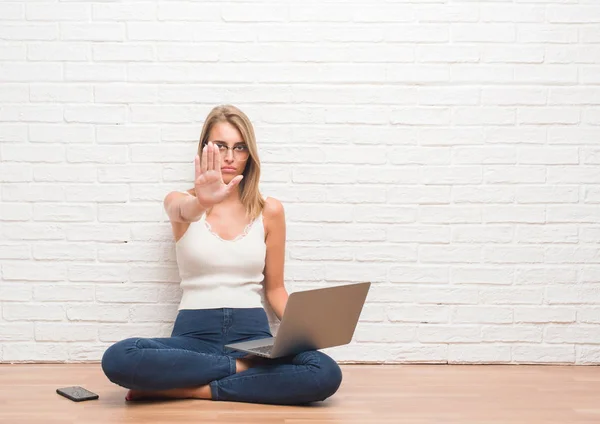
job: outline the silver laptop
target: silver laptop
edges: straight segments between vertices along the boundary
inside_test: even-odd
[[[296,292],[290,294],[276,337],[265,338],[251,341],[224,345],[226,347],[246,352],[263,357],[274,358],[295,354],[303,351],[320,349],[347,344],[351,341],[371,283],[367,282]]]

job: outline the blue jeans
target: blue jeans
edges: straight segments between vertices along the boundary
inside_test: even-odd
[[[342,374],[339,366],[333,359],[321,352],[313,350],[277,359],[262,361],[259,365],[237,373],[235,359],[247,356],[244,352],[223,348],[225,344],[271,337],[267,315],[263,308],[221,308],[215,309],[180,310],[169,338],[130,338],[117,342],[106,350],[102,359],[102,369],[110,381],[125,388],[150,391],[210,385],[213,400],[249,402],[273,404],[301,404],[324,400],[334,394],[341,384]]]

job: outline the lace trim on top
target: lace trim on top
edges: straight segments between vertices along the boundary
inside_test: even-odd
[[[223,238],[213,230],[211,225],[206,219],[205,215],[203,215],[203,221],[206,227],[209,232],[220,240],[226,242],[234,242],[242,239],[247,236],[250,230],[257,221],[262,217],[262,212],[258,218],[247,224],[242,233],[237,236],[233,239],[225,239]]]
[[[233,239],[225,239],[223,238],[213,230],[211,225],[206,220],[206,216],[207,215],[203,214],[202,219],[208,231],[212,234],[217,238],[225,242],[234,242],[240,240],[248,235],[249,231],[253,226],[262,216],[262,211],[258,218],[249,223],[244,229],[242,233],[237,236]],[[182,193],[192,196],[192,194],[186,191]],[[264,199],[266,200],[269,196],[266,196]]]

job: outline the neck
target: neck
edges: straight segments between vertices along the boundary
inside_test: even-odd
[[[239,186],[234,190],[221,202],[219,202],[223,205],[227,205],[236,204],[241,202],[241,196]]]
[[[220,213],[224,213],[227,215],[234,211],[239,210],[243,210],[243,206],[241,202],[241,198],[239,185],[230,195],[216,205],[213,206],[207,214],[207,216],[211,215],[213,212],[220,211]]]

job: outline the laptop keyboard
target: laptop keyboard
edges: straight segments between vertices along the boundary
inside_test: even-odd
[[[266,346],[261,346],[249,349],[248,350],[254,353],[256,353],[266,355],[270,355],[272,351],[273,347],[273,345],[268,345]]]

